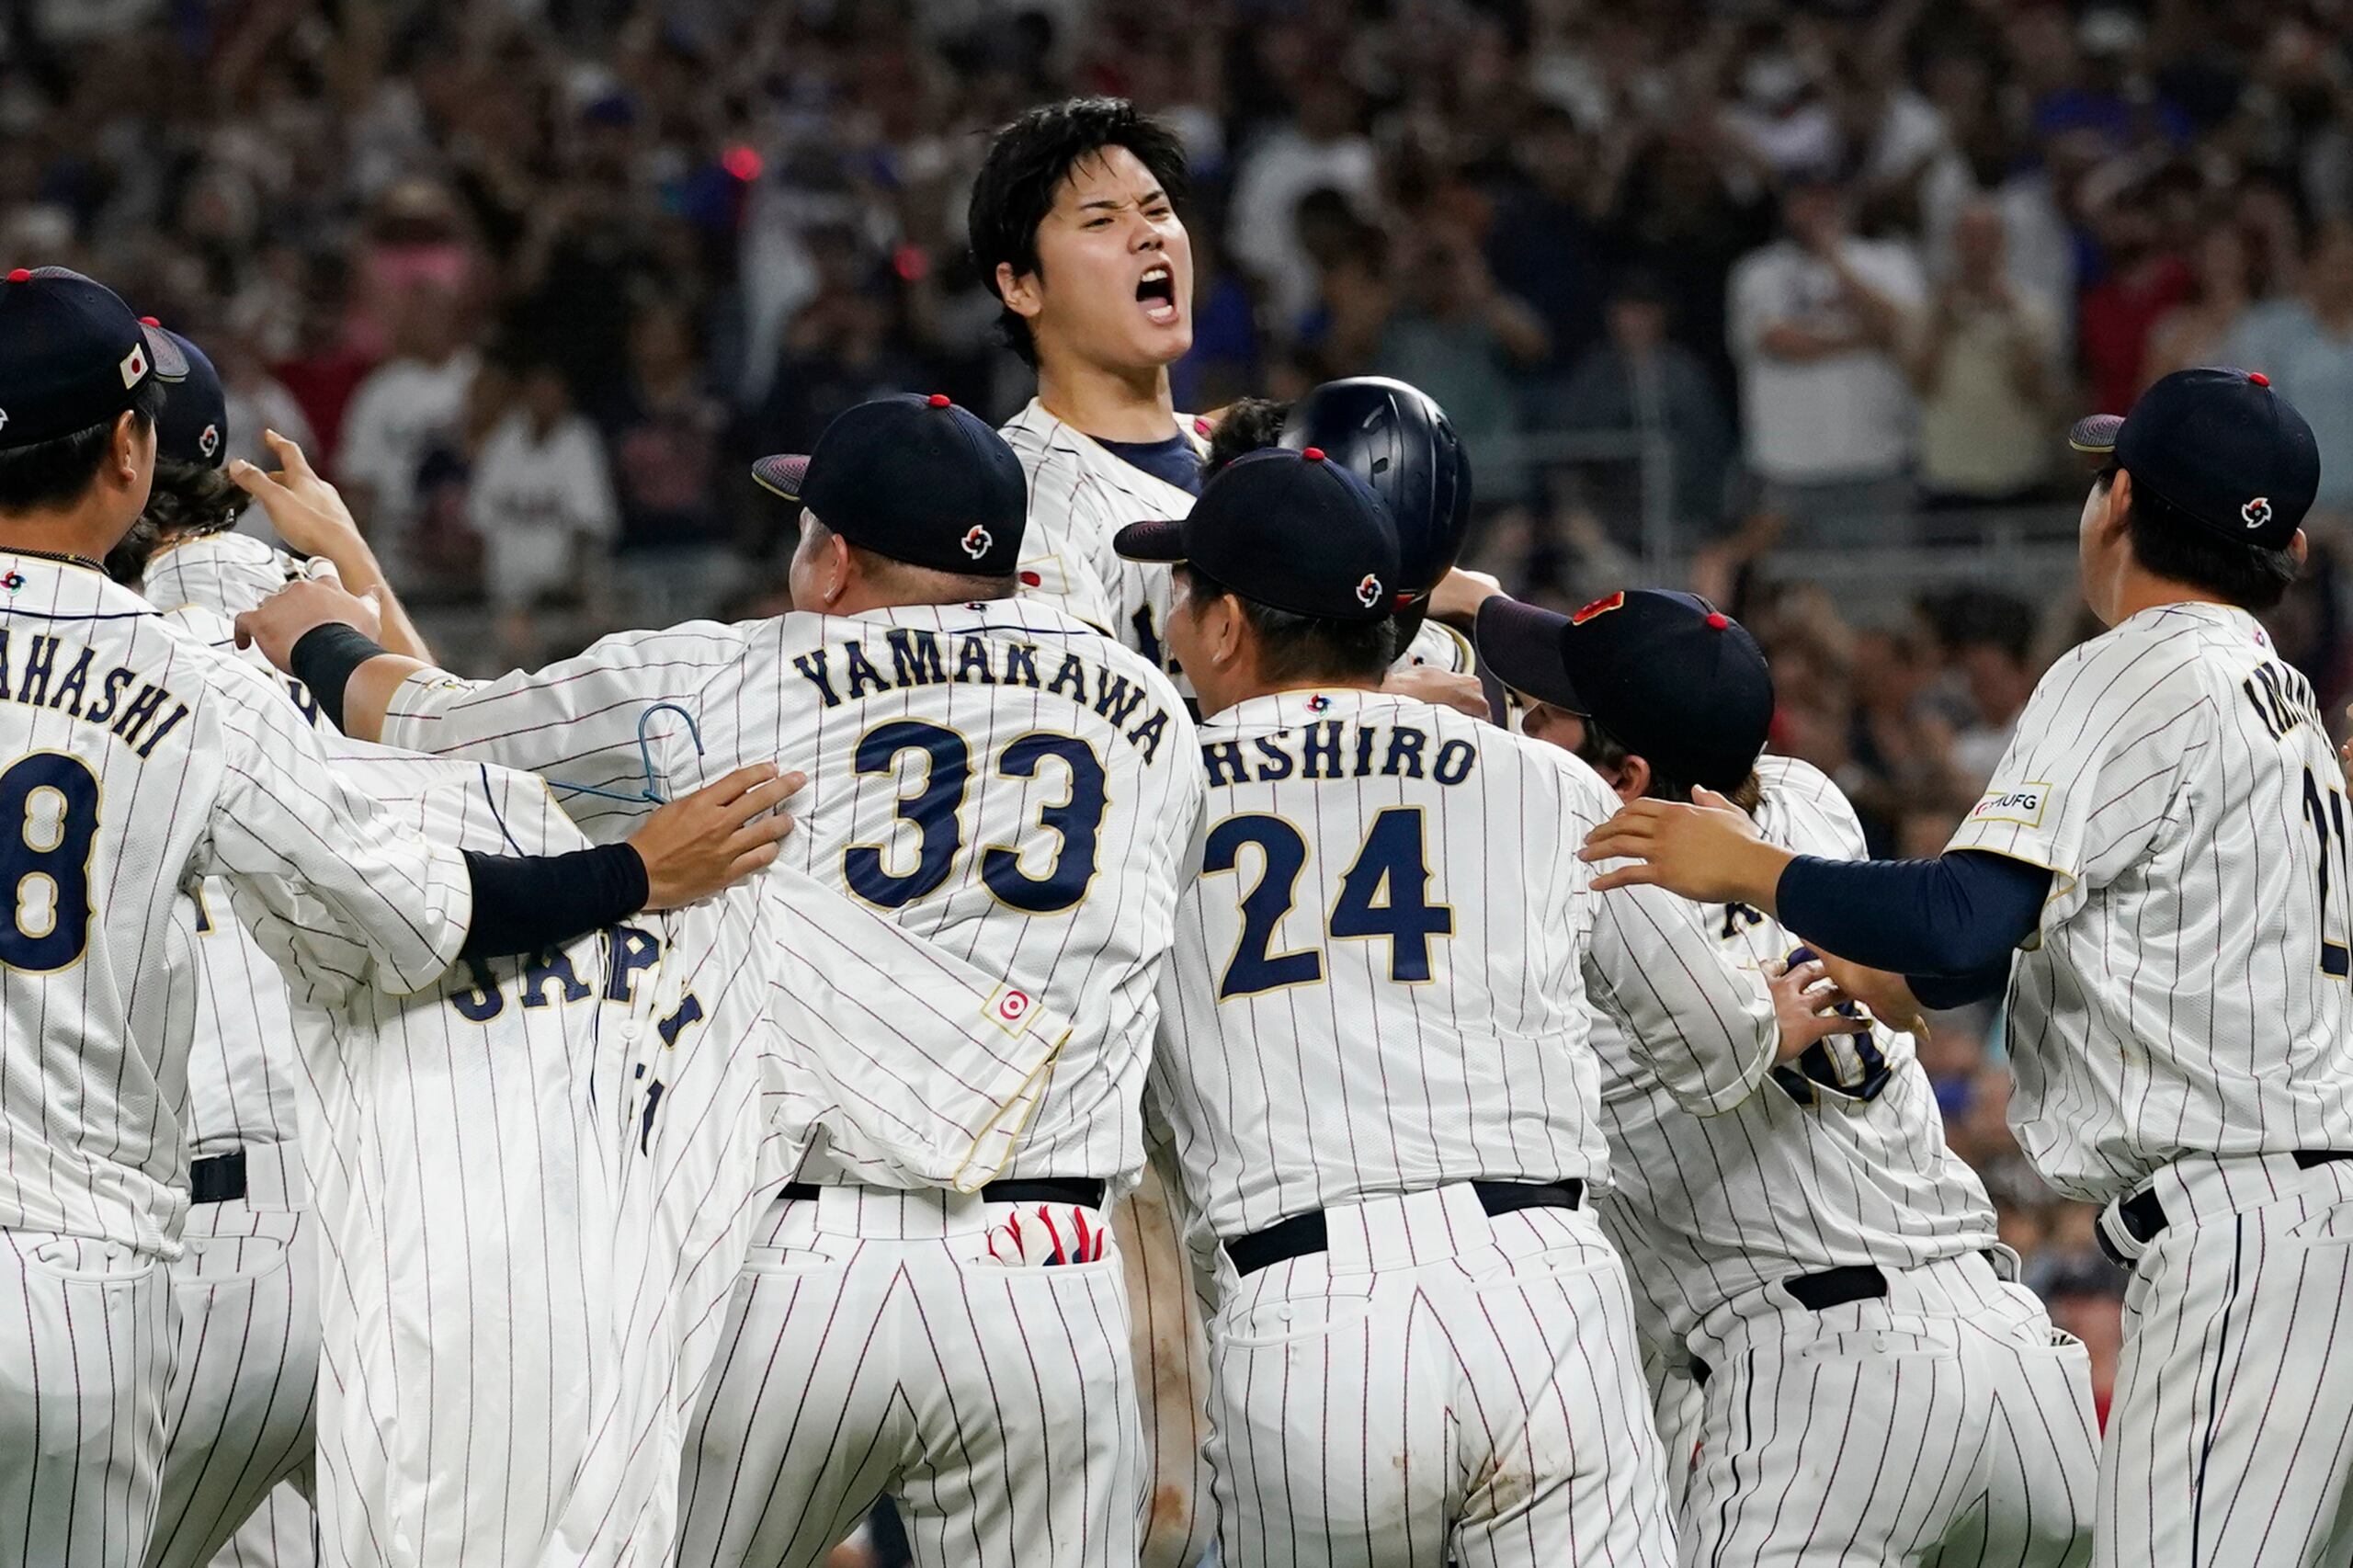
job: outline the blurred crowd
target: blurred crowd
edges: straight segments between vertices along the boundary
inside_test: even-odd
[[[26,0],[0,9],[0,229],[12,259],[79,266],[207,346],[227,373],[240,450],[267,425],[298,438],[346,488],[398,582],[423,603],[470,607],[494,633],[455,655],[477,666],[561,653],[607,627],[745,608],[772,594],[780,540],[744,475],[752,455],[806,448],[837,409],[882,389],[939,390],[1001,417],[1029,393],[962,255],[961,202],[988,130],[1029,102],[1078,90],[1131,96],[1179,130],[1194,165],[1195,349],[1176,369],[1180,408],[1375,369],[1416,382],[1449,408],[1473,452],[1483,519],[1472,558],[1524,595],[1566,601],[1676,560],[1766,637],[1784,699],[1779,744],[1830,768],[1864,808],[1881,852],[1932,852],[1994,761],[2041,663],[2086,631],[2071,597],[2032,605],[1978,587],[1847,604],[1759,565],[1776,551],[1966,548],[1993,513],[2072,508],[2085,479],[2061,437],[2075,413],[2120,409],[2165,369],[2216,361],[2265,369],[2316,427],[2325,462],[2313,575],[2280,614],[2281,644],[2332,701],[2347,690],[2338,562],[2353,499],[2353,67],[2347,0]],[[2000,1040],[1960,1018],[1930,1045],[1954,1137],[1989,1170],[2045,1283],[2105,1295],[2084,1214],[2044,1202],[2001,1131]]]

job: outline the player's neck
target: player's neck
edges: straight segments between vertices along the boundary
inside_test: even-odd
[[[114,525],[111,508],[99,502],[62,510],[0,515],[0,551],[17,550],[51,556],[102,561],[126,530]]]
[[[2227,600],[2209,591],[2161,577],[2129,564],[2119,574],[2114,585],[2114,596],[2108,623],[2114,626],[2143,611],[2169,605],[2193,603],[2229,604]]]
[[[1176,433],[1170,380],[1165,366],[1143,369],[1119,369],[1089,364],[1040,363],[1039,381],[1039,401],[1050,414],[1097,440],[1144,442],[1165,440]]]

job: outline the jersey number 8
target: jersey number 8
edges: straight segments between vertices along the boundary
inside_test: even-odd
[[[921,787],[899,801],[899,815],[921,833],[916,865],[904,875],[887,869],[882,846],[854,844],[844,852],[844,880],[859,897],[885,908],[899,908],[938,889],[947,880],[964,836],[961,817],[971,774],[970,749],[961,735],[934,723],[907,720],[881,723],[860,738],[854,754],[854,768],[859,775],[890,774],[903,753],[920,751],[927,758]],[[1017,778],[1038,778],[1048,764],[1058,764],[1068,778],[1063,800],[1040,811],[1039,824],[1059,835],[1060,848],[1041,877],[1024,871],[1018,846],[991,846],[982,852],[979,869],[983,885],[1004,903],[1038,915],[1065,911],[1079,903],[1097,870],[1098,832],[1107,808],[1106,774],[1100,761],[1087,744],[1071,735],[1032,731],[1011,741],[997,758],[1000,776]]]
[[[17,971],[43,972],[64,969],[78,960],[85,950],[92,911],[89,900],[89,858],[97,825],[99,783],[85,764],[61,753],[38,753],[23,757],[0,774],[0,891],[7,901],[7,918],[0,923],[0,964]]]

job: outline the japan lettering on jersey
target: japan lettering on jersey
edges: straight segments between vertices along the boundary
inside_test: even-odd
[[[1163,992],[1163,1047],[1154,1063],[1154,1102],[1171,1127],[1188,1196],[1215,1236],[1231,1238],[1313,1209],[1474,1179],[1539,1182],[1606,1175],[1586,1000],[1633,1012],[1671,1081],[1695,1100],[1736,1099],[1765,1072],[1776,1029],[1763,985],[1729,969],[1666,895],[1597,899],[1577,848],[1616,804],[1591,769],[1573,756],[1426,702],[1360,690],[1281,692],[1244,701],[1202,726],[1200,758],[1209,789],[1198,879],[1185,896]]]
[[[641,722],[660,773],[679,790],[745,764],[772,759],[809,774],[782,859],[881,912],[914,934],[1033,994],[1063,998],[1075,1025],[1009,1175],[1121,1179],[1142,1165],[1138,1100],[1156,1011],[1153,973],[1169,941],[1182,850],[1194,824],[1200,790],[1191,721],[1164,676],[1077,620],[1041,604],[1004,602],[881,609],[846,619],[801,614],[733,626],[706,623],[608,638],[571,662],[474,686],[435,675],[414,677],[393,699],[385,737],[415,749],[529,768],[561,783],[631,788],[642,779]],[[594,836],[618,837],[642,807],[576,794],[577,819]],[[695,719],[701,752],[677,713],[648,705],[675,701]]]
[[[978,1187],[1006,1160],[1069,1027],[1045,1002],[961,963],[803,878],[782,872],[678,912],[643,916],[529,960],[466,960],[425,993],[397,998],[304,962],[286,922],[264,916],[256,934],[290,964],[326,1131],[316,1199],[333,1282],[323,1305],[325,1382],[320,1416],[324,1528],[347,1554],[536,1561],[552,1540],[566,1562],[666,1561],[685,1422],[715,1349],[726,1300],[767,1199],[821,1139],[918,1180]],[[555,853],[585,844],[537,778],[336,741],[336,764],[422,833],[486,853]],[[494,1472],[467,1457],[509,1455]]]
[[[1996,1244],[1994,1211],[1979,1176],[1947,1149],[1933,1088],[1915,1056],[1912,1037],[1878,1025],[1868,1034],[1825,1038],[1736,1105],[1704,1117],[1684,1109],[1650,1072],[1617,1018],[1597,1014],[1592,1036],[1602,1064],[1602,1117],[1611,1153],[1613,1189],[1596,1208],[1627,1261],[1646,1339],[1680,1346],[1711,1308],[1796,1274],[1868,1264],[1897,1268],[1980,1252]],[[1863,832],[1845,797],[1821,771],[1800,760],[1767,756],[1756,764],[1764,798],[1754,820],[1766,841],[1804,855],[1851,860],[1864,856]],[[1762,975],[1787,960],[1799,944],[1772,917],[1747,904],[1685,905],[1689,917],[1741,969]]]
[[[185,1209],[185,1147],[164,1073],[188,1041],[188,1019],[165,1032],[168,986],[160,959],[176,894],[204,874],[226,875],[264,909],[303,912],[303,950],[387,987],[414,990],[440,975],[460,942],[471,913],[471,883],[459,854],[401,832],[324,764],[317,741],[278,687],[244,665],[175,630],[143,600],[89,568],[28,554],[0,554],[0,747],[12,760],[0,773],[0,958],[6,986],[5,1073],[26,1088],[0,1103],[0,1226],[97,1236],[168,1253]]]
[[[1955,833],[1950,847],[2000,853],[2053,872],[2036,941],[2014,960],[2006,1036],[2017,1077],[2009,1118],[2022,1149],[2045,1180],[2074,1198],[2105,1203],[2185,1153],[2242,1154],[2353,1146],[2352,915],[2343,775],[2314,694],[2249,612],[2211,603],[2175,603],[2141,611],[2063,657],[2039,682],[1987,790]]]

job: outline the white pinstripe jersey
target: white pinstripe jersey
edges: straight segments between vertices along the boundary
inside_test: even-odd
[[[248,1144],[274,1144],[296,1138],[297,1053],[283,978],[231,911],[227,886],[215,879],[175,908],[175,920],[185,922],[198,962],[195,1030],[188,1058],[184,1131],[192,1158],[223,1154]],[[236,651],[232,620],[292,581],[309,577],[335,580],[334,567],[322,557],[306,563],[258,539],[235,532],[196,538],[160,551],[148,565],[142,591],[176,626],[232,656],[241,657],[283,688],[306,721],[320,723],[317,702],[300,682],[275,673],[258,649]]]
[[[650,702],[677,701],[697,718],[705,752],[699,758],[675,714],[656,714],[649,728],[657,768],[678,790],[751,762],[774,760],[809,774],[783,859],[884,911],[909,931],[1034,994],[1066,998],[1076,1025],[1011,1175],[1127,1179],[1142,1165],[1138,1101],[1157,1010],[1152,981],[1170,937],[1180,857],[1199,804],[1192,723],[1165,677],[1091,629],[1043,605],[1006,602],[883,609],[845,619],[800,614],[733,626],[704,622],[608,639],[573,661],[476,685],[421,675],[396,695],[384,733],[402,745],[529,768],[563,781],[626,789],[642,778],[637,733]],[[591,835],[614,837],[644,808],[576,794],[570,802]]]
[[[1765,985],[1730,968],[1672,897],[1647,887],[1597,898],[1576,850],[1617,803],[1590,768],[1572,756],[1437,706],[1389,694],[1337,689],[1278,693],[1246,700],[1203,724],[1200,756],[1209,785],[1198,877],[1180,907],[1152,1085],[1157,1111],[1170,1123],[1190,1199],[1214,1234],[1229,1239],[1315,1208],[1474,1179],[1540,1181],[1606,1176],[1586,998],[1627,1015],[1679,1095],[1710,1106],[1744,1098],[1769,1064],[1778,1029]]]
[[[681,911],[642,916],[529,960],[464,960],[425,992],[396,997],[303,961],[286,921],[264,918],[256,935],[289,963],[328,1135],[310,1157],[337,1288],[326,1302],[336,1388],[367,1407],[357,1421],[330,1415],[330,1469],[394,1478],[361,1491],[414,1505],[416,1484],[447,1485],[469,1503],[335,1528],[413,1529],[419,1561],[451,1560],[496,1517],[509,1561],[538,1561],[538,1542],[562,1538],[567,1562],[638,1561],[613,1549],[669,1527],[685,1423],[766,1197],[819,1142],[908,1179],[976,1188],[1007,1159],[1068,1025],[1060,1015],[792,872],[784,870]],[[560,853],[585,843],[536,777],[333,740],[337,767],[416,831],[482,853]],[[465,1443],[573,1456],[496,1502],[499,1467],[464,1464]],[[577,1376],[508,1383],[507,1403],[482,1399],[472,1373],[502,1367],[526,1339],[525,1364],[576,1368]]]
[[[28,554],[0,554],[0,753],[12,759],[0,775],[0,963],[6,992],[0,1037],[0,1227],[80,1233],[170,1252],[185,1209],[185,1146],[176,1119],[190,1020],[167,1018],[168,980],[160,960],[176,894],[203,874],[227,875],[256,907],[303,913],[302,948],[317,960],[403,990],[431,983],[456,952],[471,915],[471,882],[459,854],[400,831],[324,765],[315,737],[271,681],[173,629],[146,601],[89,569]]]
[[[1981,1180],[1947,1148],[1932,1085],[1915,1057],[1913,1038],[1878,1025],[1867,1038],[1832,1037],[1780,1069],[1740,1104],[1711,1117],[1684,1111],[1656,1081],[1616,1019],[1597,1014],[1592,1035],[1602,1062],[1602,1120],[1608,1138],[1614,1189],[1597,1209],[1625,1258],[1650,1336],[1681,1341],[1716,1304],[1793,1275],[1865,1263],[1900,1267],[1981,1251],[1996,1244],[1994,1212]],[[1756,764],[1764,798],[1754,820],[1766,841],[1804,854],[1850,860],[1864,856],[1862,829],[1837,787],[1808,763],[1768,755]],[[1694,924],[1740,968],[1762,975],[1800,944],[1770,917],[1746,904],[1685,905]]]
[[[1137,467],[1051,414],[1034,399],[1000,430],[1030,478],[1030,506],[1019,573],[1023,597],[1051,603],[1091,624],[1108,630],[1127,646],[1168,673],[1188,699],[1193,693],[1166,643],[1166,627],[1173,599],[1173,575],[1166,566],[1125,561],[1112,549],[1112,538],[1130,522],[1185,517],[1196,501],[1194,494]],[[1397,660],[1397,666],[1429,665],[1455,673],[1473,673],[1476,662],[1467,639],[1438,622],[1426,620]],[[1179,415],[1171,432],[1194,440],[1192,417]]]
[[[1952,838],[1951,848],[1991,850],[2054,872],[2035,942],[2013,961],[2006,1034],[2018,1084],[2008,1114],[2023,1151],[2052,1185],[2086,1201],[2109,1201],[2180,1155],[2353,1148],[2352,886],[2348,886],[2345,780],[2314,694],[2249,613],[2222,605],[2178,603],[2142,611],[2063,657],[2040,681],[1988,789]]]

